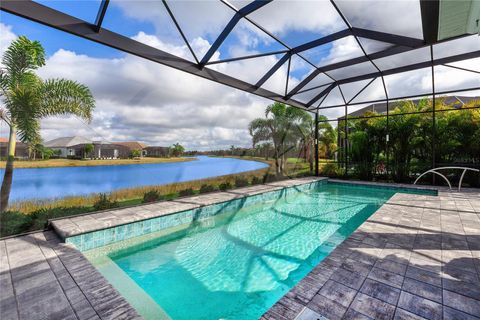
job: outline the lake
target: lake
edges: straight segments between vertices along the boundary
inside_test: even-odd
[[[268,163],[230,158],[222,158],[198,156],[198,160],[182,162],[150,164],[139,164],[104,166],[42,168],[14,169],[12,190],[10,200],[15,201],[38,199],[51,199],[69,196],[78,196],[104,192],[110,192],[121,189],[145,186],[161,185],[207,178],[256,170],[268,167]],[[0,169],[1,178],[3,179],[4,169]]]

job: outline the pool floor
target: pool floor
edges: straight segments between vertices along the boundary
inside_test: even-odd
[[[108,253],[108,258],[132,280],[173,319],[257,319],[372,214],[396,192],[392,190],[377,188],[339,185],[328,183],[311,190],[297,193],[231,212],[226,212],[200,221],[187,227],[155,239]]]

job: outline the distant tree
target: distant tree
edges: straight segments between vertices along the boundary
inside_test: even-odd
[[[0,109],[0,117],[9,127],[9,136],[7,162],[0,192],[0,212],[5,211],[8,205],[12,182],[17,135],[21,141],[29,145],[35,145],[41,142],[40,131],[40,120],[44,117],[67,114],[73,114],[90,122],[95,101],[88,87],[73,81],[64,79],[52,79],[44,80],[35,74],[35,70],[45,65],[45,52],[39,41],[32,41],[23,36],[12,42],[3,55],[0,73],[0,93],[3,103]]]
[[[133,158],[137,158],[141,157],[142,151],[138,149],[134,149],[133,151],[132,149],[131,155]]]
[[[84,148],[85,156],[86,157],[90,156],[91,154],[94,150],[94,145],[90,143],[88,144],[86,144]]]
[[[54,156],[54,151],[51,149],[44,146],[40,143],[38,143],[34,145],[28,143],[28,153],[29,159],[30,159],[36,160],[36,156],[40,154],[41,159],[44,160],[48,160],[53,154]]]
[[[49,148],[42,145],[43,144],[38,144],[35,149],[36,152],[39,153],[42,160],[47,160],[51,158],[55,153],[55,151]]]
[[[179,157],[184,153],[185,149],[183,146],[178,143],[174,143],[170,148],[170,154],[174,157]]]
[[[265,118],[258,118],[253,120],[249,126],[249,131],[252,137],[253,147],[258,143],[273,143],[273,155],[275,162],[276,175],[284,174],[285,168],[286,158],[286,153],[297,145],[302,135],[298,128],[303,125],[307,118],[311,117],[307,112],[297,108],[285,105],[277,102],[268,106],[265,113]]]
[[[337,146],[337,133],[336,131],[327,120],[327,116],[319,115],[319,125],[318,123],[319,130],[319,144],[323,145],[325,149],[325,155],[328,159],[332,158],[333,154],[336,150]]]

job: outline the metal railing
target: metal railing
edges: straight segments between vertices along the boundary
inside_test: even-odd
[[[439,172],[435,171],[437,170],[441,170],[456,169],[463,170],[463,171],[460,178],[458,186],[458,191],[462,190],[461,189],[462,182],[466,172],[469,171],[480,172],[480,170],[478,169],[471,168],[467,167],[439,167],[432,169],[428,170],[420,175],[415,181],[413,184],[415,185],[421,177],[427,174],[427,173],[431,173],[436,174],[440,176],[446,181],[451,191],[452,187],[451,184],[447,177]]]

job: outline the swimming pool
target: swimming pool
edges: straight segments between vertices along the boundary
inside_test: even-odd
[[[424,192],[416,190],[399,190],[377,187],[321,182],[295,187],[243,199],[228,209],[229,204],[222,204],[224,209],[215,209],[215,213],[185,224],[181,224],[153,233],[85,252],[87,257],[145,318],[198,319],[257,319],[311,270],[396,192]]]

